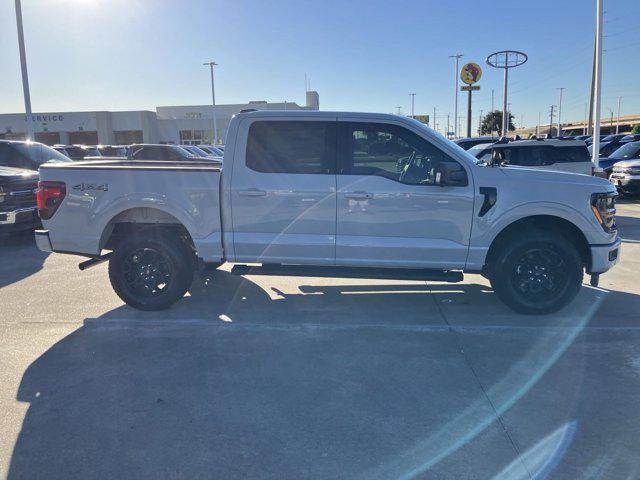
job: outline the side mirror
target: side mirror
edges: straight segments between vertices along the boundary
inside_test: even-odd
[[[464,169],[458,162],[443,161],[445,162],[440,162],[436,168],[436,184],[440,186],[468,186],[468,181],[466,172]]]

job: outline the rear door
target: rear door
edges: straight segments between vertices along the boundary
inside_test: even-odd
[[[337,265],[353,265],[428,268],[463,268],[467,257],[473,209],[473,187],[470,172],[464,167],[467,179],[464,186],[441,186],[437,184],[439,162],[458,162],[427,140],[402,126],[385,123],[340,121],[338,135],[337,216],[336,261]]]
[[[252,262],[333,265],[335,260],[336,192],[335,166],[336,150],[336,121],[246,119],[240,127],[239,141],[235,149],[231,182],[231,203],[235,257],[236,261]]]

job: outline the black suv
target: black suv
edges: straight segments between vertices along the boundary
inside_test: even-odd
[[[0,140],[0,166],[5,166],[23,169],[38,170],[39,166],[43,163],[51,161],[58,162],[71,162],[70,158],[48,146],[37,142],[31,142],[4,140]]]
[[[38,180],[38,169],[41,164],[52,161],[59,162],[72,162],[69,158],[46,145],[36,142],[28,142],[0,140],[0,232],[9,232],[31,228],[39,225],[39,219],[37,215],[35,194]]]
[[[36,206],[36,193],[38,178],[38,171],[0,166],[0,233],[11,233],[36,227],[40,224]]]

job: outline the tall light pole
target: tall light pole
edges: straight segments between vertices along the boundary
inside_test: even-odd
[[[415,118],[414,111],[414,107],[415,93],[410,93],[409,95],[411,98],[411,118]]]
[[[210,66],[211,83],[212,95],[212,106],[213,122],[214,144],[218,143],[217,121],[216,108],[215,96],[214,79],[214,66],[217,66],[218,64],[212,61],[203,63],[203,65],[207,65]]]
[[[528,60],[528,56],[522,52],[516,51],[506,50],[493,53],[486,58],[486,63],[493,67],[504,69],[503,92],[502,126],[501,136],[508,136],[509,121],[510,119],[507,107],[508,79],[508,70],[523,64]]]
[[[27,140],[34,140],[34,130],[32,120],[32,115],[30,95],[28,77],[24,39],[21,6],[21,0],[15,0],[16,22],[17,28],[22,79],[25,108],[27,133]]]
[[[618,103],[616,129],[616,134],[619,134],[620,119],[621,107],[621,98],[623,97],[618,97]]]
[[[600,172],[599,163],[600,130],[601,100],[602,61],[602,38],[603,16],[603,0],[596,0],[596,37],[595,41],[594,74],[593,94],[594,100],[594,110],[593,121],[594,125],[592,149],[592,160],[594,172]]]
[[[562,106],[562,102],[563,92],[565,88],[563,87],[556,88],[559,92],[558,114],[557,125],[557,136],[560,137],[561,135],[561,120]]]
[[[458,99],[459,77],[459,60],[464,54],[457,54],[453,55],[450,55],[449,58],[455,58],[455,68],[454,77],[455,81],[454,86],[455,91],[454,114],[454,118],[458,119],[457,118],[458,108]],[[458,124],[457,119],[454,123],[454,138],[458,138]],[[435,118],[434,121],[435,124]]]

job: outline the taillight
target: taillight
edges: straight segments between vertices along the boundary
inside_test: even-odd
[[[46,181],[40,181],[38,184],[38,188],[36,193],[37,207],[40,218],[46,220],[52,217],[62,202],[66,194],[66,186],[64,182]]]

